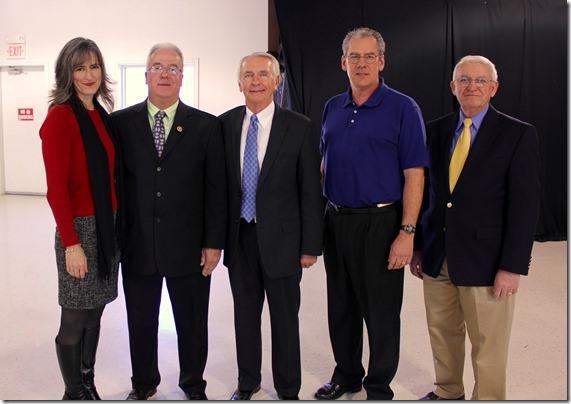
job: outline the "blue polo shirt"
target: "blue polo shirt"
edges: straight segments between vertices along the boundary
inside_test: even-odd
[[[324,170],[324,195],[330,201],[338,205],[356,208],[371,206],[376,204],[402,200],[404,181],[403,169],[427,166],[426,135],[420,108],[413,99],[392,89],[382,81],[366,102],[359,106],[354,103],[351,94],[351,89],[330,99],[324,109],[320,147],[323,158]]]

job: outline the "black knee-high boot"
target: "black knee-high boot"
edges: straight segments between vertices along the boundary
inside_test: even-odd
[[[65,393],[61,400],[88,400],[83,384],[81,369],[81,342],[71,345],[62,345],[58,343],[56,338],[56,351],[61,373],[65,386]]]
[[[81,371],[83,379],[83,384],[89,400],[101,400],[94,383],[94,368],[100,332],[100,327],[98,326],[93,328],[88,328],[84,330],[82,342],[82,354]]]

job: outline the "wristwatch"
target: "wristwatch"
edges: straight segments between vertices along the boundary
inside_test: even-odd
[[[414,234],[416,230],[416,228],[414,225],[410,224],[405,224],[407,225],[401,225],[400,228],[402,230],[406,233],[409,234]]]

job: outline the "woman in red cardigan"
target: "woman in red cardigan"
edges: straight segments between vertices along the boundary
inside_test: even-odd
[[[113,101],[109,88],[110,83],[100,50],[92,40],[75,37],[65,45],[57,58],[55,71],[56,83],[51,93],[50,109],[40,131],[47,182],[47,198],[56,222],[55,247],[58,275],[59,303],[61,307],[61,320],[56,342],[56,351],[65,387],[64,400],[89,399],[100,400],[94,384],[94,364],[100,329],[100,321],[105,305],[117,298],[117,280],[119,256],[115,230],[115,218],[117,210],[116,177],[116,146],[107,113],[96,100],[100,98],[110,111],[113,107]]]

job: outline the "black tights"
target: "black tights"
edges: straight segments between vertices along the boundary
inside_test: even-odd
[[[60,328],[56,339],[59,344],[64,345],[74,345],[80,342],[83,336],[84,329],[89,328],[95,328],[100,325],[100,321],[105,305],[101,307],[93,309],[71,309],[62,307],[61,316]]]

